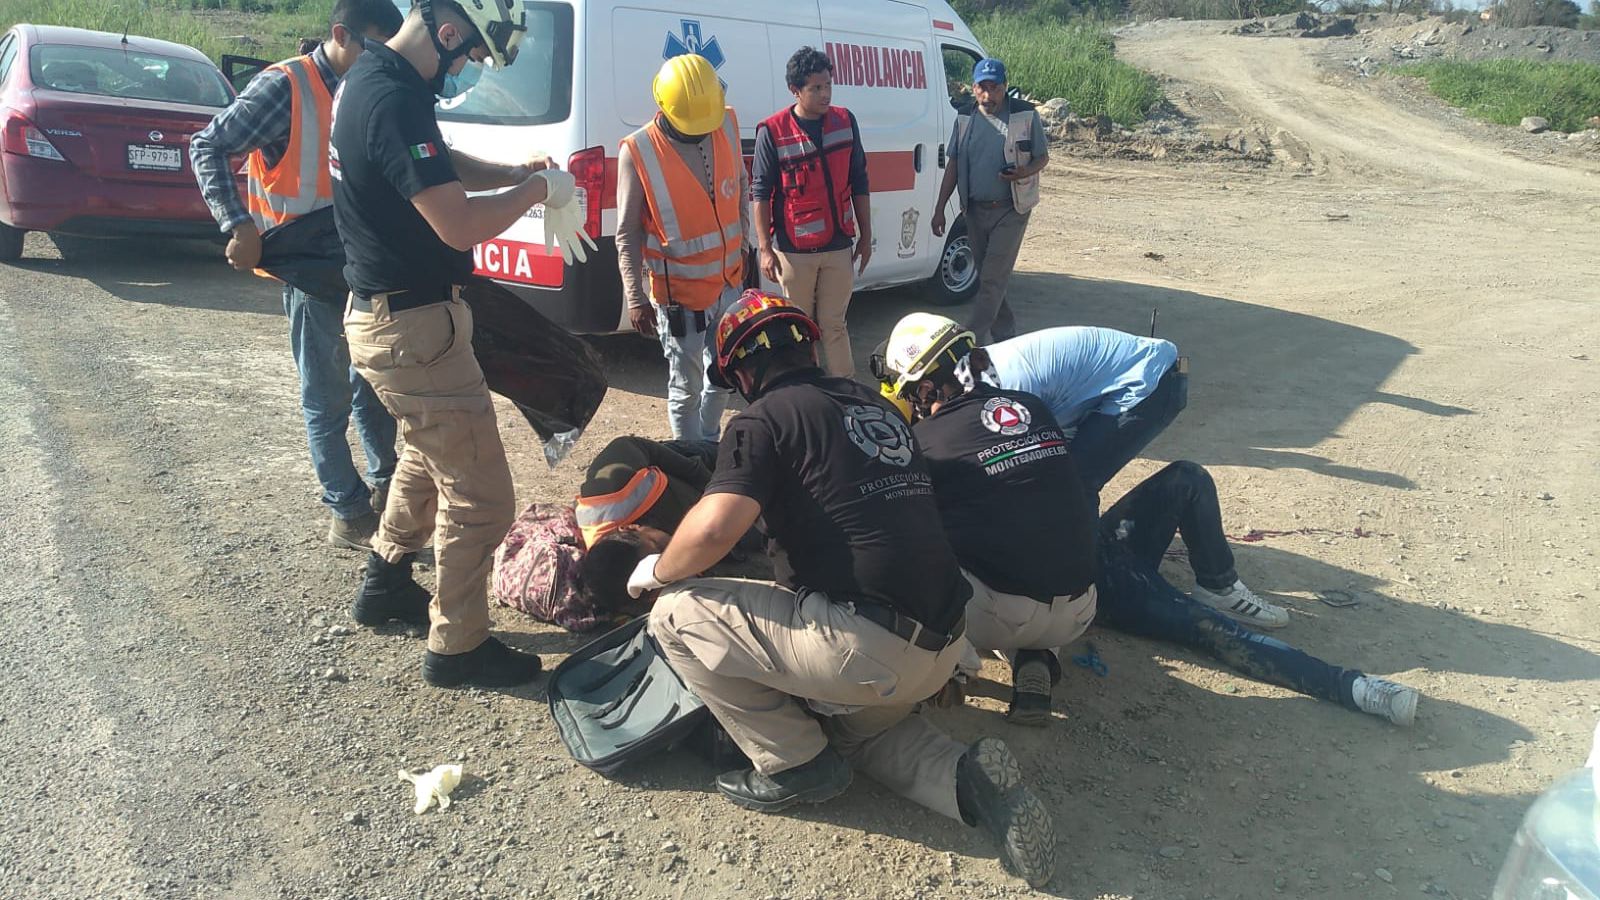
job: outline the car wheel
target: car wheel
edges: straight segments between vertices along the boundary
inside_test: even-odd
[[[21,259],[26,231],[0,223],[0,262],[9,262]]]
[[[935,272],[931,279],[930,302],[938,306],[950,306],[970,301],[976,292],[978,283],[978,269],[964,219],[958,219],[949,232]]]

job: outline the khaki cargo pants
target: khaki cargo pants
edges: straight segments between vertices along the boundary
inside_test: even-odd
[[[861,772],[926,807],[959,820],[955,791],[956,766],[967,748],[912,711],[915,705],[943,688],[967,645],[961,638],[939,653],[918,648],[857,614],[851,605],[832,602],[820,593],[798,594],[771,582],[720,578],[684,581],[664,589],[651,611],[649,629],[674,669],[709,708],[761,773],[772,774],[809,762],[830,743]],[[814,707],[840,711],[819,721],[801,707],[802,697]]]
[[[398,422],[405,445],[392,479],[386,507],[372,547],[390,563],[423,548],[432,536],[435,546],[437,588],[430,609],[429,651],[455,655],[477,648],[489,635],[487,584],[494,552],[515,517],[514,489],[489,391],[472,350],[472,314],[460,298],[391,314],[382,296],[373,299],[371,314],[347,307],[345,329],[353,363]]]
[[[787,300],[818,324],[822,338],[821,356],[829,375],[852,378],[855,370],[846,320],[846,315],[854,290],[855,269],[852,258],[853,249],[848,247],[832,251],[805,253],[785,253],[777,251],[781,267],[779,280]]]
[[[1092,622],[1096,611],[1096,592],[1093,584],[1078,598],[1057,597],[1049,606],[1030,597],[995,591],[975,576],[964,572],[974,592],[967,606],[967,637],[978,651],[1001,651],[1009,660],[1015,650],[1047,650],[1059,657],[1061,649],[1082,635]]]

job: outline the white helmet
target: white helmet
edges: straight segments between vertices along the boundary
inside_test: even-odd
[[[431,33],[437,27],[433,17],[432,6],[443,3],[455,8],[476,28],[483,43],[489,53],[489,61],[493,67],[504,68],[514,64],[520,42],[526,31],[526,12],[513,13],[513,5],[520,0],[419,0]]]

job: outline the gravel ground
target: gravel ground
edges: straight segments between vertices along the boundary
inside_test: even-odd
[[[1592,612],[1599,425],[1581,413],[1600,399],[1588,244],[1600,207],[1591,161],[1528,156],[1482,130],[1322,73],[1305,42],[1219,36],[1216,23],[1164,23],[1123,34],[1118,47],[1234,127],[1260,128],[1276,148],[1270,166],[1059,157],[1048,171],[1012,291],[1024,327],[1090,322],[1143,332],[1158,307],[1161,330],[1195,360],[1190,408],[1106,493],[1112,496],[1172,458],[1197,459],[1215,472],[1232,535],[1273,534],[1235,545],[1242,577],[1293,610],[1284,638],[1323,657],[1417,685],[1427,696],[1410,731],[1239,678],[1186,651],[1094,631],[1109,676],[1069,671],[1049,729],[1021,730],[1000,720],[1010,673],[992,663],[965,709],[938,714],[954,735],[1005,737],[1057,818],[1060,870],[1044,895],[1081,898],[1484,897],[1524,808],[1557,774],[1582,762],[1600,704],[1600,632]],[[0,687],[0,761],[16,774],[0,824],[0,895],[24,897],[613,897],[952,898],[1030,896],[981,837],[860,781],[838,802],[774,817],[737,811],[711,792],[712,769],[692,756],[668,754],[613,782],[576,767],[555,738],[540,690],[442,692],[421,685],[416,635],[354,630],[345,611],[362,559],[324,547],[279,301],[270,284],[227,271],[210,246],[56,243],[33,234],[23,263],[0,268],[0,565],[0,647],[16,673]],[[500,417],[522,502],[570,496],[591,451],[616,433],[664,437],[661,364],[647,341],[602,340],[613,390],[573,459],[547,470],[525,425],[505,406]],[[468,774],[450,810],[417,816],[396,771],[456,761]],[[850,319],[860,359],[920,297],[907,290],[857,297]],[[497,610],[506,639],[556,661],[581,641]],[[1360,606],[1333,610],[1315,592],[1350,590]]]

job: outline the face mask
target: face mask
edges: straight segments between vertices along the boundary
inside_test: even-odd
[[[441,85],[436,91],[436,95],[442,100],[460,99],[477,85],[482,75],[483,65],[475,63],[468,63],[459,74],[445,76]]]

